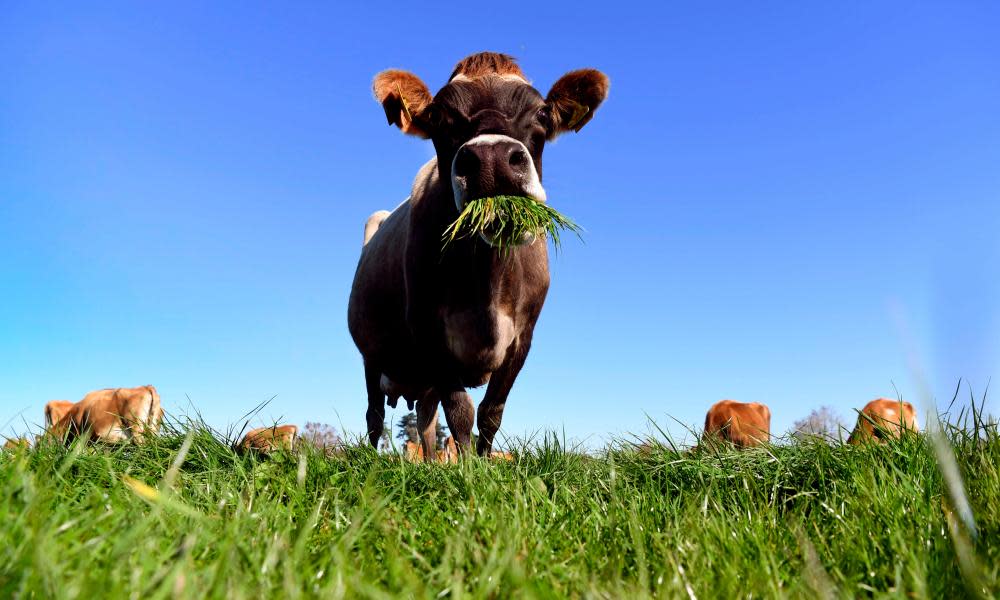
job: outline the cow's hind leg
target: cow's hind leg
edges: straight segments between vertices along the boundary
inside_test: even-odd
[[[436,461],[437,427],[437,414],[439,402],[438,396],[432,391],[426,394],[416,402],[417,418],[417,426],[423,449],[424,462],[432,462]]]
[[[471,397],[462,387],[446,392],[442,392],[440,396],[444,409],[447,423],[459,453],[464,453],[471,447],[471,434],[475,417],[475,411]]]
[[[383,434],[385,414],[385,395],[381,388],[381,370],[365,362],[365,375],[368,400],[368,407],[366,415],[368,434],[371,445],[376,448]]]
[[[526,359],[530,342],[515,350],[506,363],[492,375],[483,400],[479,405],[477,419],[479,436],[477,442],[477,453],[482,456],[486,456],[490,454],[496,433],[500,426],[506,401],[514,382]]]

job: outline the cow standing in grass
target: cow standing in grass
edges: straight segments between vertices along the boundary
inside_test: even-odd
[[[745,403],[732,400],[723,400],[714,404],[707,412],[703,436],[704,440],[715,439],[720,439],[731,443],[738,448],[748,448],[769,442],[769,438],[771,414],[767,406],[759,403]]]
[[[879,398],[868,403],[859,413],[857,424],[848,439],[848,443],[857,445],[868,442],[883,443],[890,438],[899,438],[904,431],[919,432],[916,420],[915,411],[911,403],[885,398]]]
[[[608,80],[600,71],[585,69],[564,74],[544,99],[528,82],[513,58],[490,52],[473,55],[458,63],[447,83],[433,98],[424,82],[409,72],[390,69],[375,76],[374,92],[389,121],[405,133],[432,140],[437,154],[418,172],[410,197],[390,214],[376,213],[366,223],[365,242],[351,291],[348,314],[350,332],[363,357],[368,400],[367,421],[370,442],[376,446],[382,433],[386,398],[394,403],[400,397],[417,404],[418,424],[427,460],[432,460],[439,403],[460,452],[469,446],[475,411],[467,388],[489,384],[478,410],[478,454],[489,454],[512,386],[525,361],[550,281],[546,240],[534,238],[503,253],[481,235],[457,240],[443,252],[442,235],[470,200],[504,194],[546,199],[541,182],[543,144],[564,132],[582,128],[607,95]]]

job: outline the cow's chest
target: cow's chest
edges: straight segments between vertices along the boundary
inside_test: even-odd
[[[444,341],[450,354],[461,364],[468,369],[489,373],[499,368],[517,334],[516,322],[512,310],[504,306],[492,305],[487,307],[469,308],[443,307],[439,313],[443,329]]]

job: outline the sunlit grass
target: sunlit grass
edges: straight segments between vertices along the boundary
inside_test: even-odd
[[[565,230],[580,236],[582,229],[570,219],[544,203],[528,197],[516,196],[497,196],[475,199],[469,202],[443,235],[443,244],[445,248],[457,239],[483,235],[490,239],[492,244],[500,250],[505,250],[522,243],[533,236],[541,236],[552,240],[554,246],[558,249],[561,245],[560,233]]]
[[[916,435],[885,446],[851,447],[806,440],[749,451],[680,452],[657,442],[638,449],[624,442],[593,456],[569,451],[553,437],[516,454],[514,462],[471,459],[454,466],[412,464],[356,444],[333,456],[310,450],[267,458],[235,455],[225,440],[198,422],[174,428],[148,445],[66,449],[50,443],[0,456],[0,597],[396,597],[551,597],[556,596],[733,598],[787,596],[852,597],[883,593],[901,597],[955,598],[969,593],[949,532],[946,490],[925,438]],[[993,594],[1000,559],[1000,446],[995,425],[978,422],[947,428],[980,530],[973,549],[982,584]]]

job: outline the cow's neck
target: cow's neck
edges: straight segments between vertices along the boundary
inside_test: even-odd
[[[410,242],[416,246],[427,261],[435,265],[437,284],[470,299],[477,297],[485,300],[503,285],[509,272],[517,266],[516,255],[522,248],[514,248],[503,252],[485,243],[479,236],[457,239],[449,243],[447,249],[442,251],[444,233],[459,215],[448,176],[438,166],[435,158],[421,169],[413,186],[412,195],[411,235]]]

